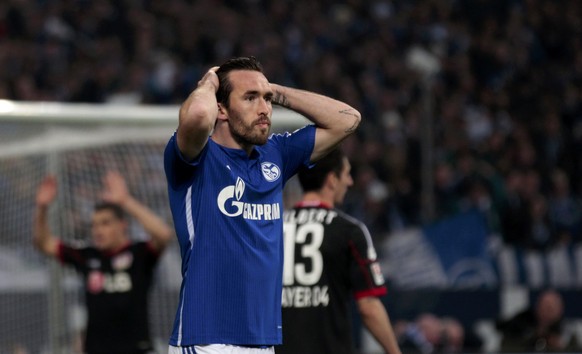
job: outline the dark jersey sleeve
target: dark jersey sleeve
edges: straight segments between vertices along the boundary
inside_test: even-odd
[[[87,261],[87,256],[88,248],[80,248],[74,247],[61,241],[59,243],[57,257],[61,263],[69,265],[74,267],[74,268],[82,273],[86,273],[88,268]]]
[[[368,229],[363,223],[344,214],[347,220],[351,221],[349,226],[350,232],[346,233],[349,234],[348,243],[351,259],[350,266],[350,278],[355,299],[370,296],[382,296],[386,294],[385,281],[379,265],[377,261],[377,256]]]
[[[82,273],[86,273],[91,266],[92,265],[88,264],[91,257],[96,258],[99,252],[93,248],[89,247],[81,248],[75,247],[61,241],[59,245],[57,256],[61,263],[71,266]],[[136,242],[133,243],[131,252],[141,259],[142,259],[147,269],[153,269],[159,260],[161,254],[157,250],[153,248],[149,242]],[[99,268],[94,265],[93,268]]]
[[[149,241],[147,242],[138,242],[134,243],[134,247],[135,247],[139,250],[144,253],[144,257],[148,266],[152,268],[154,268],[161,256],[161,252],[154,248],[150,242]]]

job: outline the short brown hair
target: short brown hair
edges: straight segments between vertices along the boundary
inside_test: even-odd
[[[239,57],[231,59],[222,64],[216,72],[219,80],[219,87],[216,94],[217,102],[222,104],[228,108],[229,106],[229,96],[233,89],[230,81],[228,77],[228,73],[234,70],[246,70],[263,72],[263,68],[260,62],[255,57],[251,56],[249,57]]]

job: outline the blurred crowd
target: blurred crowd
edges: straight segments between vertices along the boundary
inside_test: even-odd
[[[510,244],[541,250],[582,240],[582,156],[582,1],[550,0],[352,0],[342,1],[270,0],[8,0],[0,2],[0,99],[130,104],[176,104],[184,100],[206,70],[235,55],[253,55],[261,60],[270,81],[315,91],[346,101],[364,113],[360,132],[342,145],[352,161],[355,184],[343,208],[366,222],[378,241],[395,230],[443,218],[474,207],[485,212],[491,231]],[[432,150],[433,215],[422,215],[423,140],[429,128],[434,140]]]

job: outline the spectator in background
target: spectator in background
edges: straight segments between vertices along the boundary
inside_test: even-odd
[[[504,197],[500,204],[501,228],[501,232],[505,243],[511,245],[517,244],[526,227],[527,213],[527,205],[522,195],[521,190],[523,178],[522,170],[512,169],[507,174],[504,179]]]
[[[464,189],[459,201],[459,209],[463,211],[476,210],[483,216],[486,221],[489,234],[490,233],[498,233],[500,229],[500,217],[495,205],[490,186],[487,180],[479,176],[476,176],[464,182]]]
[[[450,317],[440,317],[430,313],[421,313],[412,321],[399,320],[395,325],[395,329],[399,344],[401,346],[403,354],[435,354],[458,353],[463,353],[464,349],[465,333],[464,327],[457,319]]]
[[[547,201],[539,186],[539,177],[537,172],[531,169],[524,171],[517,169],[511,169],[505,179],[504,199],[500,211],[501,228],[504,241],[509,245],[532,250],[543,251],[548,249],[557,242],[557,235],[549,217]]]
[[[444,343],[444,353],[463,353],[466,346],[466,335],[464,326],[457,319],[450,317],[443,317],[442,319]]]
[[[541,194],[537,194],[530,200],[529,207],[528,221],[526,224],[525,244],[524,246],[530,249],[541,251],[547,250],[558,242],[557,235],[550,221],[548,210],[547,199]]]
[[[459,207],[458,184],[456,179],[455,179],[453,166],[448,161],[441,161],[436,164],[434,174],[434,179],[435,189],[434,193],[435,197],[435,211],[439,218],[450,217],[459,211]]]
[[[57,193],[56,179],[52,176],[47,176],[39,186],[36,198],[36,211],[34,219],[34,244],[41,252],[75,268],[83,276],[88,319],[83,347],[87,354],[141,354],[152,353],[153,345],[150,339],[149,326],[148,292],[151,285],[155,266],[162,252],[173,236],[171,228],[148,208],[130,195],[123,177],[115,172],[108,172],[104,179],[103,201],[95,206],[92,223],[92,235],[93,245],[88,247],[76,247],[68,244],[51,232],[48,216],[49,207],[56,197]],[[125,217],[125,212],[134,217],[151,237],[147,242],[133,242],[128,234],[128,223]]]
[[[582,241],[580,238],[582,229],[582,205],[580,199],[575,196],[571,190],[569,176],[562,170],[556,168],[551,175],[551,189],[549,194],[548,209],[549,218],[553,226],[559,235],[559,239],[564,243],[578,242]]]
[[[497,321],[496,328],[502,333],[502,339],[501,348],[502,352],[554,352],[575,351],[580,349],[574,341],[564,337],[564,304],[561,294],[555,290],[548,289],[541,292],[536,299],[534,304],[526,309],[520,312],[508,319],[501,319]]]

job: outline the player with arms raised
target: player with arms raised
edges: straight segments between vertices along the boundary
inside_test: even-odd
[[[360,114],[347,104],[322,95],[269,83],[259,62],[253,56],[232,59],[208,71],[180,109],[178,129],[168,142],[165,152],[165,167],[171,208],[182,255],[182,284],[174,326],[170,340],[169,353],[274,353],[274,346],[282,342],[281,303],[283,253],[282,220],[283,188],[286,181],[295,174],[298,168],[318,160],[354,131],[360,120]],[[269,135],[274,103],[302,114],[314,123],[289,134]]]

